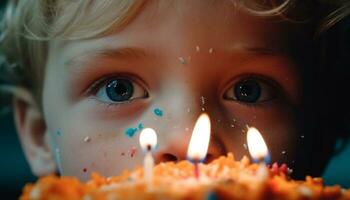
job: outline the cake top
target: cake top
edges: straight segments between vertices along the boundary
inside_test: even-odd
[[[235,160],[233,154],[230,153],[226,156],[222,156],[208,164],[199,164],[200,175],[198,179],[194,175],[194,164],[188,161],[160,163],[153,168],[153,180],[149,183],[144,180],[143,175],[143,168],[139,167],[132,171],[124,171],[120,176],[104,177],[96,173],[92,173],[91,178],[88,182],[84,183],[73,177],[58,177],[53,175],[40,178],[35,184],[27,184],[20,199],[224,199],[337,199],[350,199],[350,190],[343,189],[339,186],[324,186],[322,178],[312,178],[308,176],[304,181],[298,181],[290,179],[285,166],[275,167],[277,166],[267,167],[262,164],[251,163],[247,157],[243,157],[240,161]]]

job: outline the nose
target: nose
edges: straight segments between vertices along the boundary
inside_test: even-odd
[[[187,152],[189,143],[192,132],[187,130],[186,133],[183,133],[182,136],[177,135],[180,137],[170,139],[163,147],[159,149],[155,156],[155,160],[157,163],[164,162],[170,162],[168,161],[176,162],[187,159]],[[204,157],[204,162],[207,163],[211,162],[212,160],[226,153],[224,146],[220,141],[215,135],[211,135],[211,139],[209,145],[207,154],[205,158]]]

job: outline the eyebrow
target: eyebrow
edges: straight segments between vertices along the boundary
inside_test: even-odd
[[[236,52],[244,52],[256,54],[261,55],[278,55],[285,54],[285,52],[283,49],[274,47],[260,46],[249,46],[239,45],[235,45],[230,48],[230,51]]]
[[[67,66],[79,66],[84,63],[88,62],[91,57],[96,58],[110,58],[125,59],[142,58],[146,57],[146,50],[142,48],[134,47],[119,47],[121,48],[113,49],[103,49],[88,51],[86,51],[77,56],[73,58],[68,60],[65,64]]]
[[[87,63],[92,58],[110,58],[123,60],[139,58],[146,58],[149,54],[146,49],[138,47],[120,47],[118,48],[113,48],[101,49],[86,51],[77,56],[70,59],[64,64],[69,67],[74,66],[78,67]],[[229,51],[236,52],[243,52],[261,55],[275,55],[282,54],[282,51],[278,49],[270,48],[263,46],[262,47],[256,46],[244,46],[237,45],[239,46],[233,46]]]

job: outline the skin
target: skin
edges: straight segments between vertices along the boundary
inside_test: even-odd
[[[130,138],[125,135],[125,130],[141,123],[156,130],[158,137],[158,147],[154,154],[156,162],[181,160],[186,159],[187,148],[194,124],[201,113],[205,111],[210,116],[212,128],[207,161],[232,151],[237,159],[249,154],[245,146],[247,125],[256,127],[262,134],[268,146],[273,161],[285,162],[292,166],[300,137],[295,129],[296,121],[296,108],[300,101],[299,89],[300,85],[298,70],[300,63],[289,53],[293,46],[291,36],[299,29],[287,22],[257,18],[236,9],[230,4],[221,2],[209,3],[205,1],[180,1],[170,5],[166,3],[159,6],[157,2],[148,3],[134,19],[124,28],[106,36],[93,39],[63,42],[55,41],[50,42],[43,89],[43,113],[44,125],[42,139],[46,145],[46,151],[53,155],[55,167],[43,170],[43,164],[31,164],[33,171],[40,175],[60,168],[61,174],[75,176],[83,180],[88,180],[90,172],[96,171],[106,176],[116,175],[143,162],[143,154],[138,141],[139,132]],[[136,91],[131,101],[116,103],[96,95],[96,91],[103,91],[104,82],[94,88],[95,82],[107,78],[125,77],[133,81]],[[248,76],[259,83],[262,89],[261,101],[254,103],[248,103],[237,100],[232,92],[235,85]],[[164,112],[161,117],[154,114],[154,108],[159,108]],[[34,157],[26,154],[31,163],[36,163]],[[136,148],[136,154],[131,156],[129,151]],[[83,141],[89,136],[89,142]],[[203,104],[201,97],[206,98]],[[143,96],[146,91],[149,96]]]

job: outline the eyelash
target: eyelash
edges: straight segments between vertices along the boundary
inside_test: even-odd
[[[225,88],[223,96],[225,100],[234,101],[234,102],[239,104],[253,109],[256,108],[267,108],[273,105],[273,103],[280,99],[284,97],[284,91],[282,87],[274,80],[268,77],[260,75],[260,74],[249,73],[247,74],[242,74],[238,76],[233,77],[228,83],[229,87]],[[225,98],[226,91],[227,92],[230,88],[233,89],[236,85],[238,83],[245,80],[250,80],[248,79],[256,80],[260,82],[262,82],[272,87],[273,90],[276,91],[276,95],[274,99],[267,101],[252,103],[243,102],[238,100],[229,99]]]
[[[94,79],[96,80],[92,82],[92,84],[88,86],[84,93],[86,97],[87,96],[92,97],[90,98],[96,100],[95,94],[97,96],[97,92],[101,89],[103,85],[107,84],[109,80],[116,79],[127,79],[143,88],[145,91],[145,96],[149,98],[149,94],[146,85],[138,78],[134,76],[136,75],[125,73],[121,73],[123,74],[113,74],[102,78]],[[100,104],[109,107],[114,106],[118,106],[124,104],[128,104],[140,98],[134,98],[127,101],[120,102],[116,103],[110,102],[106,102],[98,101]]]
[[[264,108],[272,106],[274,102],[284,96],[282,87],[278,83],[272,79],[258,74],[244,74],[232,78],[229,82],[229,87],[225,88],[223,96],[225,100],[229,100],[244,106],[251,108]],[[249,79],[256,80],[264,83],[272,87],[273,90],[276,91],[276,98],[268,101],[249,103],[237,100],[232,99],[228,99],[224,97],[226,93],[230,88],[233,89],[236,85],[236,84],[240,82]],[[95,96],[100,88],[109,81],[114,78],[124,78],[139,84],[140,81],[135,80],[134,75],[126,74],[115,74],[106,77],[95,80],[85,91],[85,95],[90,97],[95,100],[96,100]],[[138,98],[134,99],[131,99],[127,101],[115,103],[98,101],[97,102],[108,109],[111,107],[115,107],[124,104],[129,104]],[[148,94],[147,89],[145,89],[147,98]],[[144,84],[140,84],[141,86],[146,85]]]

